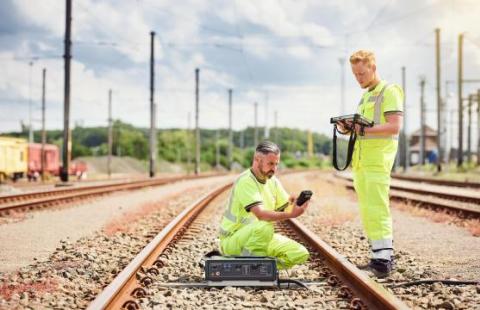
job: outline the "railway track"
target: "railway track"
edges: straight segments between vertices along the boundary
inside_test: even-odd
[[[132,190],[146,187],[163,185],[169,183],[198,178],[213,176],[214,175],[203,175],[201,176],[184,176],[160,178],[122,182],[117,182],[105,184],[88,186],[82,186],[57,189],[46,191],[29,192],[27,193],[0,196],[0,216],[7,214],[14,210],[20,210],[31,209],[64,203],[73,201],[107,194],[118,191]]]
[[[241,306],[279,308],[285,307],[292,308],[302,305],[309,305],[313,307],[343,308],[350,307],[356,309],[407,309],[406,305],[355,267],[295,219],[281,223],[277,227],[282,233],[305,244],[311,254],[310,260],[296,271],[305,277],[301,280],[308,282],[309,289],[270,289],[258,290],[246,288],[226,288],[221,290],[198,285],[202,280],[202,270],[198,265],[198,259],[210,249],[216,246],[217,225],[211,225],[219,222],[222,212],[218,212],[219,207],[223,208],[223,204],[216,204],[214,199],[232,185],[224,185],[200,199],[187,208],[165,227],[97,297],[90,305],[88,309],[132,309],[149,308],[157,306],[180,308],[190,308],[202,305],[220,306],[237,308]]]
[[[411,202],[417,205],[431,208],[444,210],[448,212],[453,213],[463,218],[480,218],[480,194],[478,191],[461,188],[452,185],[448,186],[432,185],[425,184],[419,185],[423,179],[417,180],[413,178],[409,178],[410,181],[404,181],[392,180],[390,188],[390,198]],[[354,189],[352,177],[344,174],[335,174],[335,176],[343,180],[346,187],[353,190]],[[456,183],[447,183],[450,184],[458,184]]]
[[[37,181],[23,181],[9,182],[1,183],[0,185],[5,185],[22,191],[23,193],[36,191],[44,189],[48,190],[49,189],[55,188],[56,184],[61,183],[60,179],[55,178],[44,181],[39,180]],[[114,183],[121,182],[134,181],[144,179],[144,177],[136,176],[131,177],[116,177],[100,179],[83,179],[79,180],[75,179],[69,181],[69,184],[76,186],[92,186],[97,184]]]
[[[404,175],[403,174],[393,173],[392,178],[400,180],[411,181],[432,184],[436,185],[449,186],[467,188],[480,189],[480,182],[468,181],[462,181],[446,180],[434,178],[422,177],[416,177]]]

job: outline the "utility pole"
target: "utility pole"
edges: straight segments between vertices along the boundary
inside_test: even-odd
[[[220,165],[220,156],[219,141],[220,137],[219,133],[219,129],[217,129],[216,132],[215,146],[216,148],[216,169],[218,169]]]
[[[70,127],[69,131],[68,136],[69,134],[69,142],[67,148],[68,146],[68,156],[69,154],[68,162],[71,162],[72,156],[72,146],[73,148],[72,141],[72,130]]]
[[[458,141],[457,166],[459,167],[463,165],[463,96],[462,92],[463,88],[463,46],[463,34],[460,33],[458,41],[458,83],[457,81],[458,87]]]
[[[195,167],[195,173],[197,176],[200,172],[200,140],[199,119],[199,71],[200,71],[197,67],[195,70],[195,115],[196,137],[196,146]]]
[[[245,146],[245,130],[246,129],[240,131],[240,148],[243,150]]]
[[[267,90],[266,94],[265,103],[265,125],[264,134],[264,138],[266,141],[269,137],[268,117],[269,105],[269,94]]]
[[[454,132],[456,126],[453,113],[449,107],[449,85],[456,82],[452,80],[446,80],[445,83],[445,88],[444,111],[448,112],[443,114],[447,117],[444,117],[445,130],[446,138],[444,151],[444,156],[447,162],[449,162],[451,158],[451,151],[453,147],[454,141]],[[449,124],[449,126],[446,125]]]
[[[420,137],[420,163],[421,165],[425,165],[425,149],[426,143],[425,134],[425,106],[424,97],[425,81],[425,77],[422,76],[420,81],[421,91],[420,108],[421,106],[420,116],[421,120]]]
[[[403,65],[402,70],[402,87],[404,92],[403,103],[403,118],[402,139],[403,143],[402,146],[402,150],[404,158],[403,165],[403,171],[406,172],[409,166],[409,141],[407,133],[407,116],[406,95],[406,69]]]
[[[191,112],[188,112],[188,125],[186,137],[187,159],[187,171],[188,175],[190,173],[191,161],[191,131]]]
[[[258,144],[258,104],[256,101],[254,104],[254,149]]]
[[[229,135],[228,154],[228,169],[231,170],[233,161],[233,140],[232,121],[232,89],[228,89],[228,98],[229,128],[229,132],[228,137]]]
[[[480,89],[478,89],[477,92],[477,166],[480,166]]]
[[[29,143],[33,143],[34,141],[33,133],[32,120],[32,85],[31,87],[32,81],[31,83],[32,77],[32,71],[33,61],[30,61],[29,64]]]
[[[72,8],[72,0],[66,0],[66,26],[64,48],[65,48],[64,61],[64,120],[63,143],[63,149],[62,156],[63,160],[62,169],[60,175],[62,182],[68,182],[69,178],[69,149],[68,147],[70,142],[69,137],[70,130],[69,126],[70,110],[70,72],[71,50],[71,30]]]
[[[314,155],[314,151],[313,136],[311,130],[307,130],[307,153],[309,158],[312,158]]]
[[[467,162],[470,163],[471,161],[471,134],[472,114],[472,108],[474,96],[473,94],[470,94],[468,98],[468,116],[467,135]]]
[[[441,136],[443,135],[442,130],[441,118],[442,110],[441,87],[441,71],[440,62],[441,64],[440,57],[440,29],[436,27],[435,31],[436,39],[436,82],[437,104],[437,146],[438,150],[437,167],[437,172],[442,172],[443,148]]]
[[[274,118],[275,134],[275,143],[278,144],[279,144],[278,137],[279,128],[278,127],[278,112],[279,111],[275,110],[274,114]]]
[[[150,151],[149,170],[149,174],[151,178],[155,176],[155,171],[156,147],[156,115],[156,109],[154,101],[154,91],[155,87],[154,82],[155,74],[154,70],[155,65],[154,52],[154,45],[155,31],[150,31],[151,38],[150,73]]]
[[[112,91],[113,90],[109,89],[108,98],[108,151],[107,166],[107,170],[108,176],[110,179],[111,175],[111,168],[112,152],[113,136],[113,132],[112,105]]]
[[[345,64],[346,58],[342,57],[343,58],[339,58],[339,61],[341,69],[341,85],[340,89],[341,95],[341,115],[344,115],[345,113]]]
[[[45,165],[46,167],[45,158],[46,160],[45,155],[46,133],[45,123],[46,101],[46,70],[47,69],[43,68],[42,73],[42,135],[41,142],[42,140],[41,157],[41,177],[42,181],[45,181]]]

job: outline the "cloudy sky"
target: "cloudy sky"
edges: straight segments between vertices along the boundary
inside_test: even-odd
[[[436,127],[434,28],[441,28],[442,95],[446,94],[445,81],[456,80],[458,34],[464,32],[464,70],[466,79],[480,79],[480,4],[475,0],[368,0],[364,1],[342,0],[211,0],[75,0],[73,4],[73,41],[71,123],[86,126],[107,124],[108,88],[113,90],[113,117],[138,126],[148,127],[149,122],[149,57],[150,31],[155,31],[157,121],[160,128],[187,127],[189,112],[194,123],[194,69],[200,68],[200,126],[207,128],[227,127],[227,88],[233,88],[234,128],[240,129],[254,124],[254,102],[259,102],[259,124],[274,126],[274,112],[278,110],[278,124],[330,134],[329,117],[341,114],[341,67],[339,59],[347,57],[358,48],[376,51],[379,71],[382,78],[401,84],[401,66],[407,66],[407,132],[419,127],[419,76],[425,76],[429,126]],[[40,128],[41,70],[47,68],[47,128],[61,128],[63,116],[63,44],[65,29],[65,0],[2,0],[0,8],[0,131],[19,130],[21,121],[28,122],[29,101],[32,101],[33,128]],[[347,61],[345,68],[345,112],[353,111],[362,92],[354,80]],[[449,83],[448,109],[455,111],[457,104],[455,83]],[[477,90],[480,84],[469,84],[463,89],[466,94]],[[449,111],[446,123],[454,122]]]

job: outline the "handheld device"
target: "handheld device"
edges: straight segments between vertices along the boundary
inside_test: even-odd
[[[312,191],[308,190],[303,190],[305,191],[302,191],[296,201],[296,205],[299,206],[303,205],[304,203],[310,199],[313,194]]]
[[[369,120],[369,119],[361,115],[356,113],[357,114],[353,114],[340,116],[330,118],[330,122],[331,124],[335,124],[342,121],[350,121],[350,122],[359,124],[365,127],[372,127],[374,124],[374,122]]]
[[[330,123],[334,125],[333,128],[333,140],[332,163],[335,169],[341,171],[345,170],[349,166],[351,162],[355,143],[357,138],[357,134],[354,129],[356,124],[360,125],[361,127],[360,135],[363,136],[365,127],[374,127],[374,122],[357,113],[355,114],[345,115],[331,118]],[[345,165],[343,167],[339,167],[337,160],[337,133],[346,134],[338,130],[337,123],[343,122],[346,128],[350,134]],[[345,122],[351,123],[346,126],[345,125]]]

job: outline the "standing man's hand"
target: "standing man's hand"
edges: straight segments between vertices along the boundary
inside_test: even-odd
[[[365,135],[366,128],[359,124],[355,124],[355,131],[358,135],[363,136]]]
[[[342,121],[337,122],[337,128],[341,134],[346,134],[350,132],[351,130],[351,122],[350,124],[347,122],[342,120]]]

